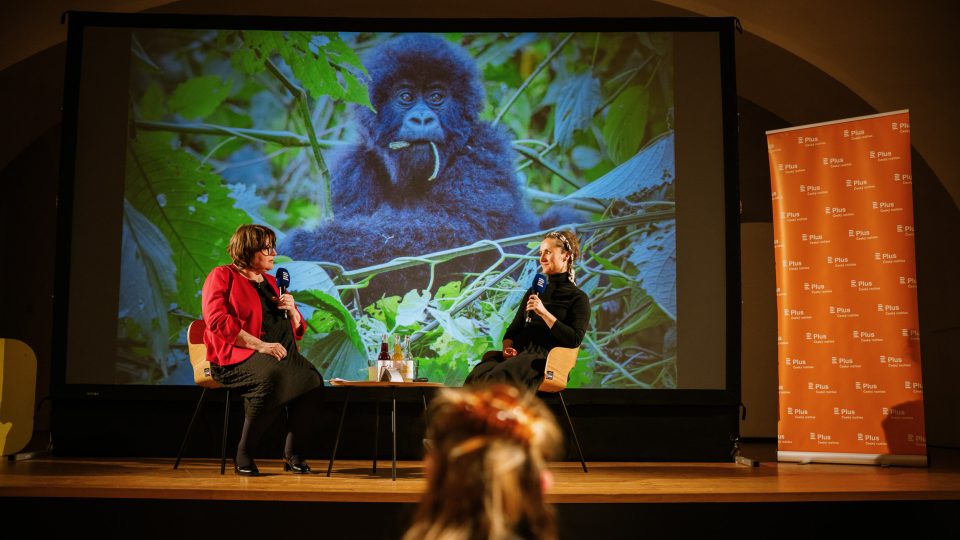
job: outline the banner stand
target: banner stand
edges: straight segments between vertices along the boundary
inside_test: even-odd
[[[778,459],[782,461],[921,466],[928,464],[924,425],[914,232],[909,111],[905,110],[766,132],[772,189],[777,290],[779,403]]]

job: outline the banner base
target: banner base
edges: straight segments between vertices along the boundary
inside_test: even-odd
[[[866,465],[928,467],[928,460],[926,455],[867,454],[857,453],[802,452],[788,451],[777,451],[777,461],[787,462],[812,463],[849,464]]]

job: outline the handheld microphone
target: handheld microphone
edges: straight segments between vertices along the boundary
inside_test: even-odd
[[[285,294],[288,290],[290,283],[290,274],[286,269],[281,267],[277,269],[276,274],[276,279],[278,288],[281,295]],[[289,318],[288,310],[283,310],[283,315],[285,319]]]
[[[545,289],[547,280],[545,275],[538,273],[534,277],[533,282],[531,288],[531,295],[539,296]],[[532,321],[530,309],[526,313],[525,323],[529,324]]]

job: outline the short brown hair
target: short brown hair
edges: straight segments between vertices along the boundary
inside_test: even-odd
[[[230,238],[227,248],[227,252],[236,266],[240,268],[245,268],[250,266],[256,253],[264,248],[276,247],[276,235],[271,229],[265,226],[256,224],[244,224],[239,226]]]

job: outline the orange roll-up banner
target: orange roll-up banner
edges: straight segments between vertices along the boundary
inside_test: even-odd
[[[926,465],[917,303],[909,111],[894,112],[767,132],[772,192],[777,291],[779,400],[778,459],[784,461]]]

